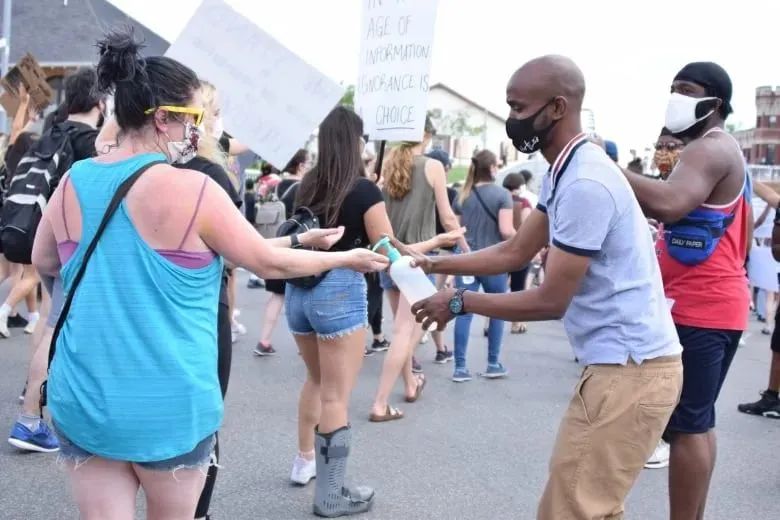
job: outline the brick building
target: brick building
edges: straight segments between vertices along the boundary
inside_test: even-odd
[[[780,165],[780,87],[763,86],[756,89],[756,107],[757,111],[756,128],[734,132],[734,136],[739,143],[748,164],[765,165]]]

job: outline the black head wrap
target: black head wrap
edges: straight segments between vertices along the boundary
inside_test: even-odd
[[[731,104],[732,90],[732,84],[729,76],[725,70],[720,66],[712,62],[694,62],[688,64],[681,69],[673,80],[688,81],[699,85],[704,88],[708,96],[720,98],[723,103],[719,111],[724,118],[733,112]]]

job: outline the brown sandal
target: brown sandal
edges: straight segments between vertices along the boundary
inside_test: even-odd
[[[370,422],[386,422],[401,419],[405,416],[402,411],[388,405],[386,409],[384,414],[379,414],[371,413],[369,419]]]
[[[423,375],[417,377],[418,384],[413,397],[406,396],[404,400],[408,403],[414,403],[420,398],[426,384],[427,380]]]

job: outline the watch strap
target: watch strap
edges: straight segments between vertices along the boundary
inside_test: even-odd
[[[461,308],[459,313],[455,314],[457,315],[461,315],[465,314],[465,306],[463,296],[467,289],[465,287],[461,287],[461,288],[456,289],[455,296],[454,294],[453,299],[459,299],[461,304]]]

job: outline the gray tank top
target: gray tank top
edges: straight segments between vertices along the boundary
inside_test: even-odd
[[[434,190],[427,180],[425,173],[425,164],[428,158],[424,156],[415,156],[413,163],[411,181],[411,190],[401,199],[394,199],[383,189],[383,193],[389,218],[396,238],[407,245],[428,240],[436,235],[435,217],[436,213],[436,207]]]

